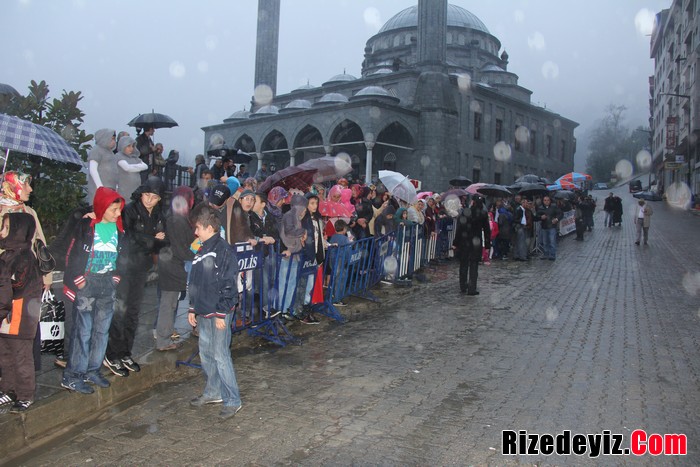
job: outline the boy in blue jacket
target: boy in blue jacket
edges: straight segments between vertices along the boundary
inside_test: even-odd
[[[202,367],[206,377],[206,384],[203,394],[190,402],[191,406],[199,407],[209,404],[224,403],[219,415],[224,419],[232,417],[242,408],[242,404],[230,350],[232,317],[238,301],[237,278],[239,272],[235,251],[219,234],[221,226],[219,212],[211,207],[201,203],[192,213],[192,221],[195,226],[195,234],[203,244],[193,259],[188,288],[190,300],[189,324],[199,328],[199,351]]]

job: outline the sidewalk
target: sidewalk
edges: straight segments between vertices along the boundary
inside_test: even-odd
[[[60,387],[63,370],[54,365],[55,356],[51,354],[42,354],[42,368],[37,374],[37,397],[34,405],[24,414],[0,414],[0,431],[2,438],[0,445],[0,465],[5,460],[25,454],[38,445],[48,441],[103,413],[107,409],[136,396],[147,392],[161,382],[173,383],[197,377],[202,374],[199,370],[182,365],[176,368],[175,361],[188,358],[197,348],[197,338],[190,338],[178,352],[159,352],[155,350],[155,341],[152,330],[157,314],[157,288],[154,282],[146,286],[143,303],[133,350],[134,359],[141,364],[141,371],[124,378],[115,376],[103,367],[103,373],[111,382],[110,388],[104,389],[97,388],[93,395],[76,394]],[[234,335],[232,348],[267,348],[275,352],[279,347],[261,338],[250,337],[243,332]],[[290,331],[302,340],[314,333],[324,332],[328,327],[340,325],[325,318],[321,326],[306,326],[292,324]],[[343,315],[350,316],[372,306],[371,302],[353,298],[349,300],[353,305],[342,310]],[[411,291],[382,285],[384,291],[392,290],[382,301],[383,306]]]

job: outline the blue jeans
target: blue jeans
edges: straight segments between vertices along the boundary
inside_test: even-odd
[[[225,320],[225,329],[221,330],[215,327],[216,318],[205,318],[197,315],[197,326],[199,330],[199,350],[202,367],[206,377],[206,385],[202,396],[208,400],[223,399],[223,406],[238,406],[242,404],[230,350],[232,314],[227,314]]]
[[[279,311],[286,312],[291,309],[297,286],[297,276],[299,267],[299,256],[293,254],[291,258],[281,258],[278,277],[278,297],[279,303],[277,308]]]
[[[115,287],[111,274],[88,274],[85,287],[77,292],[73,308],[73,324],[67,365],[63,375],[67,379],[83,379],[88,374],[98,372],[104,358],[108,340],[110,326],[114,311]]]
[[[544,257],[553,259],[556,258],[556,251],[557,243],[556,245],[557,228],[550,228],[548,229],[541,229],[542,234],[543,242]]]

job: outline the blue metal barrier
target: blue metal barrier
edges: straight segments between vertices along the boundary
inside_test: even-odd
[[[301,340],[292,335],[278,316],[274,314],[275,307],[279,302],[277,292],[280,281],[296,293],[296,282],[291,284],[290,277],[294,270],[290,268],[286,277],[281,278],[275,273],[281,269],[268,267],[271,261],[279,263],[281,258],[270,245],[259,248],[255,248],[248,243],[238,243],[233,246],[235,250],[239,269],[237,284],[239,295],[239,302],[235,308],[231,324],[233,334],[246,330],[249,335],[260,337],[281,346],[291,343],[300,344]],[[201,368],[200,364],[193,363],[193,359],[199,354],[196,349],[186,360],[176,360],[176,366],[184,365],[197,368]]]

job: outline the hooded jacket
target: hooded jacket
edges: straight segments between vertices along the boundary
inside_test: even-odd
[[[163,197],[163,184],[161,180],[155,177],[150,177],[147,182],[138,188],[132,195],[132,200],[124,209],[122,215],[126,237],[126,247],[129,260],[128,265],[129,269],[147,269],[152,262],[152,254],[157,253],[167,242],[155,239],[156,232],[165,232],[165,221],[161,206],[162,200],[155,205],[150,214],[141,201],[141,195],[145,193],[153,193]]]
[[[191,188],[182,186],[176,189],[174,193],[170,212],[166,218],[166,240],[169,244],[160,250],[158,269],[158,286],[165,291],[185,291],[187,284],[187,273],[185,269],[185,261],[192,261],[194,254],[190,248],[191,243],[195,240],[194,230],[189,220],[189,213],[193,206],[194,196]]]
[[[131,145],[135,145],[135,140],[128,136],[124,136],[119,141],[116,155],[118,170],[117,192],[125,199],[130,199],[131,195],[141,185],[141,172],[148,169],[148,166],[140,159],[138,150],[135,147],[131,155],[125,155],[124,150]]]
[[[0,257],[0,319],[7,319],[0,328],[0,333],[5,337],[28,339],[33,339],[35,335],[40,316],[40,306],[42,290],[42,279],[35,257],[32,251],[32,242],[37,224],[31,214],[18,212],[9,214],[5,217],[9,220],[9,232],[6,238],[0,240],[0,246],[5,250]]]
[[[94,207],[95,219],[83,218],[77,224],[66,254],[66,266],[64,276],[64,294],[69,300],[74,301],[79,286],[85,282],[88,269],[88,262],[92,256],[95,230],[94,226],[101,221],[106,210],[112,203],[119,202],[123,211],[125,201],[116,191],[101,186],[97,191],[94,198]],[[113,276],[115,284],[119,283],[120,275],[119,258],[124,245],[123,236],[124,229],[122,223],[122,216],[116,220],[118,235],[118,251],[117,270]]]
[[[95,145],[90,151],[88,155],[88,164],[90,165],[93,160],[97,163],[97,173],[99,177],[99,186],[104,186],[116,190],[118,182],[118,171],[117,160],[112,150],[112,139],[115,134],[115,130],[111,129],[100,129],[95,134]],[[88,200],[93,199],[98,186],[93,178],[91,171],[88,169]]]
[[[288,250],[292,254],[300,252],[303,246],[301,239],[306,230],[303,228],[301,220],[308,203],[305,197],[300,195],[293,195],[291,202],[291,209],[282,216],[282,220],[280,228],[280,238],[283,245],[280,251]]]

